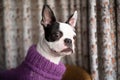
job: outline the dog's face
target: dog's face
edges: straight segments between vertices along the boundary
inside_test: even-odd
[[[42,15],[42,19],[41,24],[42,24],[44,28],[45,38],[46,41],[48,46],[49,46],[50,50],[57,54],[58,55],[62,56],[67,55],[68,55],[74,52],[75,44],[74,45],[75,40],[74,39],[76,35],[75,30],[74,28],[76,23],[77,17],[77,11],[75,11],[73,15],[68,19],[66,23],[58,22],[57,22],[53,12],[49,6],[47,5],[46,4],[43,8]]]

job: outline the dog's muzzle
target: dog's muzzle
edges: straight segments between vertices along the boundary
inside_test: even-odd
[[[72,52],[73,54],[73,49],[69,48],[65,48],[67,49],[64,49],[60,52]]]

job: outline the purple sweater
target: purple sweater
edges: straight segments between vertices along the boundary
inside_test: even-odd
[[[0,80],[61,80],[62,76],[65,71],[65,66],[61,63],[60,63],[57,65],[53,63],[46,59],[42,56],[36,51],[36,46],[32,46],[28,51],[28,53],[25,59],[21,65],[14,69],[9,70],[2,72],[0,72]]]

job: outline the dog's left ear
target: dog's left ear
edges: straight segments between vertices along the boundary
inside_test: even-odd
[[[73,27],[75,27],[77,20],[77,11],[75,11],[74,14],[72,14],[66,22],[67,23],[71,25]]]
[[[47,27],[48,23],[49,25],[55,22],[56,20],[56,19],[52,10],[49,6],[50,5],[44,5],[43,8],[42,13],[42,17],[41,24],[45,27]]]

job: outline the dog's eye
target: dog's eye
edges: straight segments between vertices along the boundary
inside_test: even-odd
[[[52,38],[55,40],[59,39],[62,35],[61,32],[56,32],[52,34]]]
[[[74,36],[73,39],[76,40],[76,36]]]
[[[54,38],[58,38],[59,36],[59,34],[57,33],[53,33],[52,36]]]

